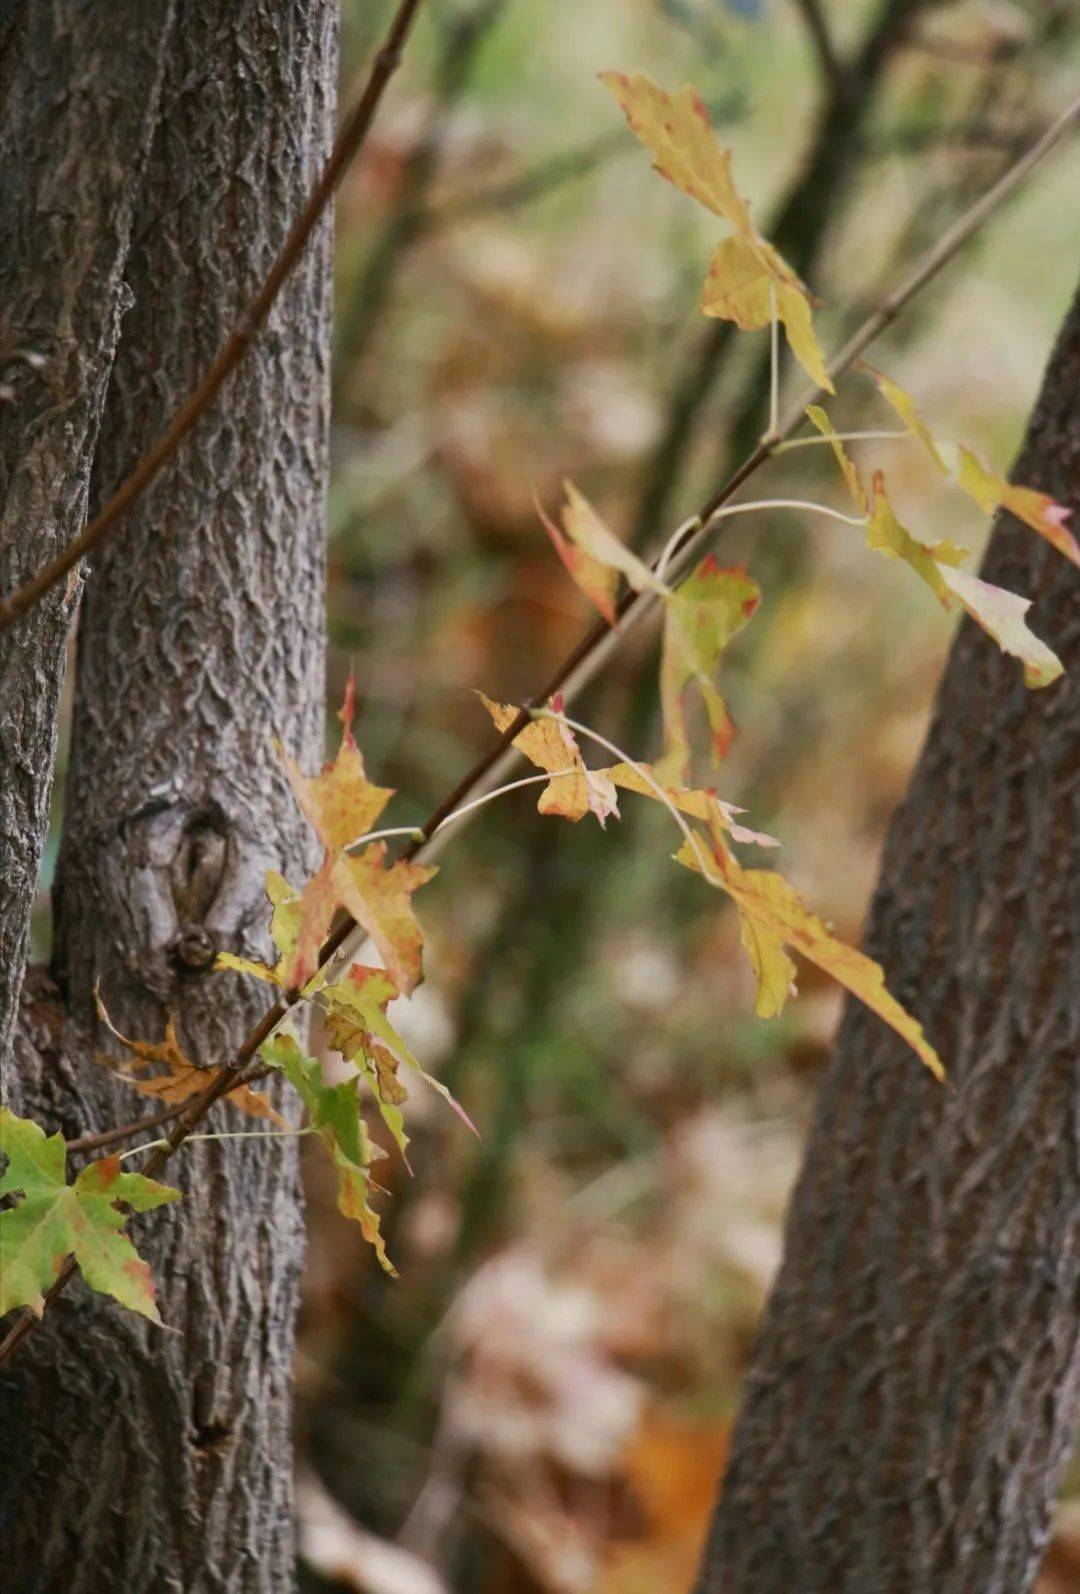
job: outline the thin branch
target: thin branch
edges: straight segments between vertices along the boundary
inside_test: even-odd
[[[818,57],[824,79],[835,93],[842,80],[844,68],[835,50],[821,7],[820,0],[795,0],[796,6],[803,19]]]
[[[535,694],[420,828],[426,840],[413,839],[400,856],[409,861],[425,850],[444,821],[498,769],[516,737],[560,689],[567,700],[594,678],[627,631],[657,607],[657,594],[647,588],[639,594],[628,590],[616,604],[616,627],[610,628],[600,620],[563,662],[540,692]],[[1080,121],[1080,97],[1067,108],[1036,144],[937,241],[914,271],[884,300],[828,365],[833,381],[850,368],[859,355],[980,228],[994,209],[1021,184],[1040,160]],[[143,1171],[150,1178],[159,1173],[175,1150],[193,1133],[215,1103],[240,1084],[261,1047],[301,1001],[300,993],[290,992],[273,1004],[240,1044],[232,1063],[222,1068],[204,1092],[184,1108],[164,1144],[153,1152]],[[777,442],[786,441],[803,422],[805,405],[827,396],[818,388],[794,406],[781,421],[776,442],[760,443],[687,524],[685,536],[668,560],[676,575],[687,568],[710,538],[717,513],[749,478],[769,459]],[[17,1319],[0,1345],[0,1367],[7,1363],[40,1319],[27,1310]],[[359,928],[347,915],[331,934],[319,953],[320,969],[339,956]],[[70,1258],[43,1299],[50,1304],[67,1286],[77,1269]]]
[[[296,265],[350,163],[366,137],[384,91],[400,61],[402,50],[421,0],[402,0],[383,44],[374,58],[365,88],[337,140],[311,196],[294,223],[266,279],[197,387],[192,391],[163,434],[77,538],[36,576],[0,603],[0,632],[7,628],[32,607],[83,558],[97,547],[137,500],[210,407],[226,380],[243,360],[289,274]]]

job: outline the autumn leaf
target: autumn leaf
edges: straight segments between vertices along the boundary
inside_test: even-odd
[[[1049,647],[1028,628],[1025,617],[1032,601],[963,572],[942,568],[942,579],[967,612],[998,644],[1002,650],[1022,661],[1024,682],[1031,689],[1040,689],[1050,685],[1064,673],[1061,662]]]
[[[770,324],[774,306],[794,355],[815,383],[826,391],[835,391],[813,329],[809,300],[802,283],[780,255],[753,227],[746,201],[738,194],[731,172],[731,154],[717,140],[700,97],[689,84],[672,96],[645,75],[604,72],[599,75],[619,103],[633,132],[653,155],[654,170],[731,226],[734,234],[721,244],[713,256],[701,301],[704,314],[731,320],[744,329],[758,330]]]
[[[177,1105],[205,1091],[217,1077],[219,1070],[202,1068],[186,1056],[179,1042],[174,1015],[168,1016],[164,1041],[153,1043],[133,1040],[123,1035],[112,1022],[99,991],[95,989],[95,1000],[98,1014],[105,1027],[136,1061],[131,1065],[135,1072],[152,1064],[163,1064],[167,1072],[140,1078],[131,1073],[117,1071],[116,1075],[144,1095],[170,1105]],[[288,1123],[271,1105],[265,1096],[246,1085],[239,1085],[222,1098],[247,1116],[272,1122],[282,1128],[289,1128]]]
[[[792,987],[795,969],[788,952],[795,951],[817,965],[877,1014],[901,1036],[939,1080],[945,1077],[940,1059],[926,1039],[920,1025],[887,990],[881,966],[861,952],[838,940],[821,920],[811,913],[790,883],[776,872],[742,868],[714,825],[711,848],[699,835],[694,846],[684,841],[675,859],[732,896],[740,915],[742,940],[753,965],[758,987],[756,1011],[762,1018],[778,1015]]]
[[[180,1192],[137,1173],[123,1172],[118,1155],[98,1160],[84,1167],[70,1186],[66,1180],[66,1144],[60,1133],[47,1137],[39,1125],[0,1107],[0,1151],[8,1160],[0,1183],[0,1197],[22,1196],[18,1203],[0,1214],[0,1315],[24,1305],[40,1317],[44,1307],[43,1293],[56,1279],[68,1255],[73,1255],[89,1287],[160,1323],[149,1269],[123,1231],[127,1219],[116,1203],[121,1202],[136,1211],[145,1211],[180,1198]]]
[[[1080,546],[1066,524],[1072,513],[1070,508],[1057,503],[1051,496],[1032,488],[1013,484],[987,470],[971,450],[961,445],[952,445],[945,449],[955,483],[988,515],[992,516],[1000,506],[1033,529],[1075,565],[1080,567]]]
[[[535,766],[552,774],[554,778],[543,788],[538,804],[540,813],[553,814],[576,822],[592,811],[603,828],[609,816],[619,817],[614,787],[604,772],[587,770],[572,729],[553,718],[533,719],[514,739],[513,743]],[[479,690],[477,695],[500,732],[507,730],[521,712],[516,706],[496,703]],[[563,699],[557,695],[549,704],[554,713],[562,713]]]
[[[614,597],[620,573],[636,592],[649,588],[662,593],[666,589],[649,568],[615,536],[582,493],[568,480],[564,480],[566,499],[561,513],[562,529],[551,520],[537,502],[537,510],[561,560],[574,581],[612,626],[617,622]]]
[[[747,204],[736,191],[731,171],[731,152],[718,144],[703,101],[690,84],[672,96],[644,74],[627,75],[612,71],[600,72],[599,79],[611,91],[625,115],[632,131],[654,156],[653,168],[680,190],[703,205],[746,237],[754,236]]]
[[[748,829],[740,824],[735,816],[745,811],[720,799],[713,789],[693,789],[675,785],[664,785],[650,765],[622,762],[603,771],[615,786],[663,802],[664,798],[682,813],[704,821],[715,821],[728,831],[736,841],[768,847],[780,846],[780,842],[770,835]]]
[[[376,841],[354,856],[346,855],[335,861],[333,878],[342,903],[372,938],[400,992],[405,995],[413,990],[422,977],[422,935],[411,906],[411,894],[433,878],[437,871],[435,867],[404,860],[386,864],[386,843]]]
[[[954,567],[967,559],[967,550],[948,541],[926,545],[914,537],[897,519],[887,495],[882,471],[875,471],[873,479],[873,506],[866,534],[868,546],[888,556],[902,559],[917,573],[944,605],[948,605],[948,591],[942,567]]]
[[[710,554],[676,590],[666,604],[660,676],[660,697],[665,730],[665,753],[655,768],[663,784],[684,785],[690,769],[690,742],[684,695],[692,682],[697,685],[710,727],[713,759],[716,763],[725,756],[735,731],[724,702],[712,681],[725,647],[754,614],[760,600],[760,590],[741,565],[724,570]]]
[[[942,471],[947,471],[948,467],[929,428],[923,419],[913,397],[879,370],[860,361],[862,368],[871,376],[882,396],[899,417],[907,429],[923,444],[930,456]]]
[[[326,1012],[328,1030],[333,1046],[354,1062],[362,1052],[381,1089],[385,1081],[379,1077],[380,1062],[377,1054],[381,1048],[416,1072],[420,1078],[441,1096],[473,1133],[477,1133],[475,1126],[445,1085],[427,1072],[389,1020],[386,1009],[399,992],[384,970],[354,965],[342,981],[326,986],[319,995]]]
[[[908,428],[923,444],[939,468],[990,517],[1002,507],[1029,526],[1074,564],[1080,567],[1080,544],[1066,524],[1072,513],[1069,507],[1058,503],[1049,495],[1030,487],[1014,484],[988,470],[969,448],[952,442],[936,439],[922,418],[910,394],[878,370],[866,364],[865,369],[875,382],[881,394]]]
[[[382,1268],[396,1277],[396,1271],[386,1253],[378,1215],[370,1206],[370,1165],[383,1152],[370,1141],[358,1101],[359,1076],[354,1076],[335,1085],[326,1084],[320,1063],[303,1053],[293,1036],[279,1033],[260,1048],[261,1058],[270,1066],[283,1072],[300,1096],[308,1112],[310,1125],[321,1139],[338,1176],[338,1207],[342,1214],[358,1223],[366,1240],[374,1247]]]
[[[702,291],[701,308],[705,316],[732,321],[743,330],[755,331],[770,326],[774,308],[793,354],[817,386],[830,393],[835,390],[814,331],[810,304],[803,286],[770,245],[736,236],[725,240],[714,253]]]
[[[355,704],[355,680],[350,675],[340,715],[343,731],[337,755],[313,778],[305,777],[286,750],[281,749],[281,755],[298,802],[328,853],[341,851],[361,837],[374,826],[394,792],[374,785],[367,780],[363,759],[352,732]]]

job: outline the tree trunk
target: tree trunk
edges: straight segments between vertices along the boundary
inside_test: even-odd
[[[263,875],[270,865],[294,877],[310,861],[310,844],[273,747],[277,735],[309,765],[321,754],[324,586],[321,526],[326,473],[330,266],[327,226],[287,284],[264,332],[212,411],[95,562],[80,625],[71,763],[57,888],[54,971],[64,1007],[29,1007],[14,1082],[28,1112],[78,1134],[137,1117],[150,1106],[99,1063],[108,1043],[93,1015],[95,984],[125,1034],[159,1039],[169,1010],[181,1013],[184,1045],[201,1064],[223,1062],[266,1003],[256,988],[208,970],[216,947],[268,953]],[[283,1591],[293,1586],[290,1366],[302,1236],[295,1141],[255,1140],[191,1145],[170,1170],[185,1199],[132,1226],[157,1282],[165,1333],[76,1285],[56,1305],[13,1367],[11,1382],[22,1402],[17,1478],[11,1477],[7,1551],[18,1589],[160,1591]],[[110,383],[94,469],[93,497],[100,502],[146,449],[210,361],[263,277],[329,148],[335,87],[337,6],[328,0],[181,0],[126,276],[132,298]],[[223,1105],[210,1128],[244,1127],[234,1110]]]
[[[1036,1577],[1077,1414],[1080,1374],[1080,588],[1077,569],[1006,514],[995,525],[983,572],[992,581],[1035,597],[1034,626],[1059,653],[1069,673],[1052,689],[1028,694],[1016,668],[971,622],[963,621],[945,673],[926,745],[888,839],[866,940],[897,994],[924,1021],[950,1072],[949,1086],[938,1088],[893,1035],[857,1003],[848,1005],[788,1219],[784,1260],[753,1354],[729,1468],[698,1583],[701,1594],[866,1594],[1024,1594]],[[1015,474],[1076,507],[1080,501],[1080,297],[1060,333]]]
[[[0,428],[0,593],[18,587],[82,528],[95,440],[125,302],[122,277],[137,197],[156,111],[165,45],[172,25],[173,0],[95,7],[82,0],[55,0],[10,11],[0,36],[5,108],[0,133],[0,192],[3,196],[4,244],[0,266],[4,424]],[[69,627],[78,604],[77,576],[0,638],[0,1064],[7,1058],[26,961],[29,923],[47,829],[55,757],[57,712]]]

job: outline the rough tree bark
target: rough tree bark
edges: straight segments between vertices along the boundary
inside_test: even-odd
[[[167,1010],[181,1010],[186,1046],[200,1063],[222,1062],[266,1003],[231,976],[208,976],[216,946],[267,950],[263,874],[269,864],[295,875],[310,844],[273,751],[277,734],[310,765],[321,751],[323,616],[322,502],[325,489],[329,334],[329,230],[324,228],[284,290],[265,331],[213,410],[94,564],[80,622],[72,751],[55,906],[54,993],[26,1004],[11,1082],[15,1107],[77,1135],[137,1116],[147,1105],[100,1064],[104,1041],[92,1008],[96,982],[124,1033],[160,1037]],[[164,1333],[77,1286],[59,1302],[13,1366],[7,1389],[20,1417],[18,1456],[8,1467],[6,1549],[14,1590],[235,1591],[286,1591],[294,1582],[290,1424],[291,1357],[302,1234],[294,1141],[204,1143],[184,1150],[171,1174],[186,1199],[138,1224],[138,1245],[153,1267],[163,1319],[180,1333]],[[337,6],[328,0],[180,0],[125,278],[132,298],[111,377],[94,465],[92,497],[100,502],[151,442],[207,365],[267,270],[328,151],[335,91]],[[239,1126],[226,1107],[219,1127]]]
[[[95,8],[73,0],[9,11],[0,39],[4,108],[0,134],[0,170],[4,239],[0,270],[4,402],[0,444],[0,591],[10,592],[70,541],[83,525],[95,438],[126,299],[122,276],[131,234],[132,218],[156,112],[164,51],[172,24],[173,0]],[[49,596],[17,629],[0,635],[0,1061],[7,1057],[25,967],[30,916],[48,823],[59,699],[69,627],[78,602],[78,581]]]
[[[787,1223],[784,1261],[754,1349],[732,1453],[698,1585],[702,1594],[865,1594],[1021,1594],[1032,1586],[1047,1540],[1050,1511],[1074,1431],[1080,1388],[1080,587],[1076,569],[1006,514],[995,525],[983,572],[990,580],[1035,597],[1034,624],[1064,660],[1067,676],[1044,693],[1028,694],[1014,665],[970,621],[962,624],[942,682],[928,739],[887,843],[866,942],[900,997],[921,1017],[950,1070],[950,1086],[937,1088],[896,1038],[858,1004],[848,1004]],[[1062,327],[1015,474],[1080,507],[1080,297]]]

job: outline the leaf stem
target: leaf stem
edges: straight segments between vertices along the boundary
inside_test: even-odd
[[[197,1141],[213,1141],[255,1138],[298,1138],[314,1133],[313,1126],[308,1125],[295,1128],[259,1131],[231,1131],[196,1133],[189,1134],[185,1140],[185,1144]],[[118,1159],[122,1161],[148,1151],[168,1147],[169,1143],[165,1138],[147,1142],[119,1154]]]
[[[779,324],[777,308],[776,280],[770,277],[770,393],[768,425],[764,440],[771,443],[778,435],[779,417]]]
[[[900,429],[893,430],[883,429],[881,430],[863,430],[836,433],[831,437],[816,435],[776,443],[772,450],[773,455],[777,456],[795,449],[814,446],[831,445],[831,441],[898,440],[910,440],[912,435],[909,431]]]

